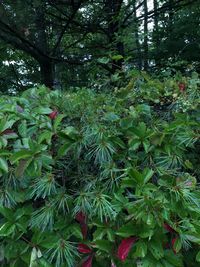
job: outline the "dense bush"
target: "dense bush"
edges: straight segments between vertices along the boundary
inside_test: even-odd
[[[1,266],[19,267],[80,266],[86,267],[105,266],[150,267],[197,266],[200,261],[200,205],[199,201],[200,193],[197,185],[200,165],[198,161],[200,144],[199,80],[196,74],[189,78],[182,77],[164,78],[160,81],[151,78],[144,73],[140,76],[133,73],[128,85],[109,94],[99,93],[84,89],[69,93],[62,93],[58,91],[50,91],[43,87],[28,90],[19,97],[2,96],[0,100],[0,230],[0,256]]]

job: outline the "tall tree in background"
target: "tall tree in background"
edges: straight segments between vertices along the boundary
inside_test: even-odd
[[[57,82],[64,88],[71,86],[88,86],[94,81],[103,77],[111,78],[113,74],[123,71],[123,65],[127,68],[137,68],[151,71],[151,67],[165,67],[169,61],[186,60],[199,61],[199,45],[199,9],[198,0],[168,0],[164,1],[154,0],[154,8],[145,0],[126,1],[120,0],[79,0],[74,1],[64,0],[48,1],[36,0],[23,0],[19,1],[3,0],[0,4],[0,45],[3,51],[1,58],[0,73],[10,73],[13,87],[17,88],[38,83],[38,73],[41,77],[40,82],[49,87],[54,87]],[[5,75],[0,74],[1,85],[7,82]],[[149,27],[149,23],[153,20],[154,24]],[[157,66],[153,66],[155,61]]]
[[[112,65],[112,73],[113,73],[117,70],[121,70],[123,61],[124,53],[124,46],[123,42],[119,40],[120,36],[119,37],[120,23],[120,11],[122,7],[123,0],[106,0],[105,3],[105,10],[107,17],[107,26],[108,26],[107,30],[109,42],[111,46],[110,47],[111,51],[112,50],[112,48],[114,53],[121,56],[122,58],[118,60],[113,60]]]
[[[13,3],[13,1],[2,1],[0,5],[0,13],[1,17],[0,22],[0,38],[4,41],[8,43],[13,47],[22,51],[29,55],[37,61],[41,72],[41,80],[47,87],[52,87],[54,83],[54,72],[55,64],[61,62],[68,64],[81,64],[82,58],[76,60],[74,54],[71,56],[66,46],[71,47],[73,43],[67,44],[71,41],[74,42],[78,42],[76,28],[74,27],[75,34],[74,35],[74,40],[67,40],[64,38],[66,33],[71,31],[72,29],[71,25],[74,18],[80,14],[79,10],[84,1],[85,0],[80,0],[75,2],[63,1],[30,1],[20,1]],[[78,34],[81,39],[83,35],[79,29]],[[63,48],[63,54],[56,53]]]
[[[144,60],[144,70],[148,70],[148,62],[149,58],[148,51],[149,50],[148,45],[148,1],[146,0],[144,0],[144,41],[143,45],[144,53],[143,62]]]
[[[139,22],[137,20],[137,14],[136,5],[137,1],[135,1],[134,12],[135,28],[135,40],[137,55],[136,54],[137,60],[137,66],[140,71],[142,68],[142,61],[141,46],[140,42],[139,29]]]
[[[153,38],[154,48],[156,53],[155,54],[155,62],[158,67],[159,65],[159,57],[156,55],[159,55],[159,44],[160,46],[159,37],[159,11],[158,13],[159,4],[158,0],[154,0],[153,2],[154,14],[154,21],[153,34]]]

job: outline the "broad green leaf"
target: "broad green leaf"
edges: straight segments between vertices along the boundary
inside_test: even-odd
[[[79,224],[72,224],[74,225],[70,226],[70,230],[71,234],[75,236],[76,237],[81,240],[83,236],[81,230],[81,229]]]
[[[102,64],[106,64],[109,63],[110,59],[106,57],[101,57],[103,58],[99,58],[98,61],[98,62]]]
[[[53,110],[47,107],[40,107],[36,109],[35,108],[34,113],[42,114],[46,115],[44,114],[50,114]]]
[[[144,113],[148,116],[151,116],[151,107],[147,104],[140,104],[136,106],[136,110],[139,112]]]
[[[194,167],[192,163],[190,162],[192,161],[187,160],[186,159],[184,163],[187,168],[192,170],[193,168],[194,170]]]
[[[106,230],[108,239],[110,242],[114,242],[115,240],[115,233],[112,229],[108,229]]]
[[[24,149],[22,150],[21,150],[17,152],[13,153],[13,154],[10,159],[11,162],[14,163],[20,160],[23,160],[31,157],[32,155],[33,157],[33,152],[29,150]]]
[[[36,261],[37,259],[37,249],[34,247],[32,250],[31,255],[29,267],[39,267]]]
[[[53,265],[48,262],[45,258],[42,258],[38,260],[39,266],[40,267],[55,267]]]
[[[130,148],[129,149],[134,151],[138,149],[140,146],[141,145],[141,141],[137,139],[133,139],[129,142],[129,146]]]
[[[142,174],[139,173],[136,169],[132,168],[131,167],[128,171],[129,177],[130,177],[135,180],[136,183],[141,184],[143,183],[143,178]]]
[[[154,223],[154,217],[150,212],[147,216],[146,224],[147,223],[149,225],[153,225]]]
[[[26,138],[27,136],[27,122],[28,121],[24,120],[19,124],[18,129],[18,133],[19,133],[21,137]]]
[[[125,178],[122,180],[121,187],[122,188],[131,187],[129,188],[133,187],[133,189],[136,185],[135,181],[133,179],[129,178]]]
[[[105,234],[106,234],[106,230],[101,228],[97,228],[97,229],[93,234],[94,241],[98,240],[102,240]]]
[[[0,132],[2,132],[8,129],[11,129],[13,125],[17,120],[7,120],[5,119],[1,121],[0,124]]]
[[[57,132],[58,127],[60,126],[61,122],[63,119],[63,118],[67,117],[66,116],[62,114],[57,114],[59,115],[55,118],[53,126],[54,132]]]
[[[53,135],[53,133],[49,131],[43,131],[40,135],[39,134],[38,143],[43,143],[41,142],[46,141],[49,145],[51,143],[51,139]]]
[[[69,140],[67,141],[66,139],[66,142],[59,148],[58,152],[58,156],[60,157],[66,155],[66,154],[70,149],[72,146],[74,142]]]
[[[127,224],[122,226],[116,233],[118,235],[123,237],[127,237],[134,236],[138,234],[138,230],[136,226],[131,222]]]
[[[6,219],[10,221],[14,219],[14,215],[13,210],[10,209],[2,206],[0,204],[0,212]]]
[[[200,251],[199,251],[196,256],[196,261],[199,262],[200,262]]]
[[[0,169],[7,173],[8,171],[8,166],[7,162],[4,158],[0,158]]]
[[[181,250],[182,244],[181,239],[179,238],[177,238],[174,244],[174,248],[177,253]]]
[[[2,148],[6,147],[8,143],[7,139],[3,136],[0,136],[0,148]]]
[[[154,241],[152,240],[148,245],[148,249],[149,249],[156,260],[159,260],[164,257],[164,251],[162,246],[162,242],[160,242],[160,240],[155,241],[154,239]]]
[[[150,228],[148,228],[146,227],[150,225],[146,224],[144,227],[144,224],[141,228],[139,233],[137,234],[142,238],[148,238],[150,240],[152,237],[154,233],[154,230]]]
[[[143,139],[145,137],[146,131],[146,126],[144,122],[141,122],[137,127],[132,129],[133,133],[141,139]]]
[[[12,153],[8,150],[7,150],[3,149],[5,150],[1,149],[0,152],[0,156],[10,156]]]
[[[113,58],[112,59],[116,61],[118,61],[124,58],[123,57],[122,55],[115,55],[111,57]]]
[[[143,175],[143,179],[144,183],[147,183],[152,177],[154,173],[154,171],[150,169],[146,168],[145,168],[142,174]]]
[[[49,234],[49,235],[44,238],[45,239],[40,242],[39,243],[40,246],[47,249],[51,249],[56,243],[57,245],[57,243],[59,239],[56,235]]]
[[[162,259],[163,266],[166,267],[174,267],[174,265],[173,265],[164,259]]]
[[[15,230],[15,224],[8,222],[7,222],[1,226],[0,229],[0,236],[3,237],[11,235]]]
[[[142,142],[145,152],[148,153],[149,152],[150,144],[148,140],[144,140],[146,141]]]
[[[175,253],[171,250],[165,250],[165,260],[169,263],[174,267],[181,267],[183,266],[182,257],[176,254],[173,254]]]
[[[20,160],[18,165],[15,170],[15,173],[16,177],[22,177],[25,171],[28,167],[32,160],[32,158],[28,160]]]
[[[79,134],[79,133],[76,129],[75,127],[69,126],[67,127],[66,127],[60,132],[59,133],[61,136],[62,137],[70,138],[74,140],[76,140],[76,139]]]
[[[136,253],[135,251],[134,256],[140,258],[144,258],[146,256],[147,252],[147,244],[143,241],[138,241],[136,244]]]
[[[95,247],[99,249],[109,253],[110,252],[111,252],[113,245],[110,241],[106,240],[96,240],[95,243]]]

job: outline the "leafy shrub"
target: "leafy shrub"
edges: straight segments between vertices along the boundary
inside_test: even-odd
[[[199,165],[199,126],[200,122],[199,103],[199,80],[197,76],[190,78],[180,78],[187,86],[181,91],[176,78],[169,78],[162,81],[154,80],[144,73],[140,76],[134,73],[129,84],[113,93],[96,93],[91,90],[82,90],[72,93],[62,93],[58,91],[50,91],[43,87],[28,90],[19,97],[2,96],[0,100],[0,180],[1,184],[0,195],[0,256],[1,266],[21,267],[26,266],[54,266],[58,267],[67,266],[103,266],[141,266],[146,267],[197,266],[200,259],[199,245],[200,241],[200,226],[199,201],[200,193],[198,185]],[[185,101],[190,101],[186,108],[181,108]]]

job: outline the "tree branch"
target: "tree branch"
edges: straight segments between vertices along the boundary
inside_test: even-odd
[[[147,15],[148,15],[148,18],[153,18],[155,15],[155,13],[160,12],[160,14],[165,13],[165,12],[170,10],[168,9],[172,6],[164,4],[163,6],[155,10],[151,10]],[[186,1],[182,0],[177,0],[174,4],[173,9],[177,10],[176,11],[181,8],[189,5],[194,3],[198,1],[199,0],[192,0],[186,3],[184,3]],[[135,20],[136,21],[142,20],[144,18],[144,14],[140,15],[142,16],[138,16]],[[184,4],[180,4],[182,1],[183,3]]]
[[[53,49],[52,55],[55,55],[57,49],[61,42],[66,30],[78,11],[81,6],[81,2],[82,4],[81,0],[78,5],[77,4],[73,11],[71,15],[68,19],[59,36],[55,45]]]

